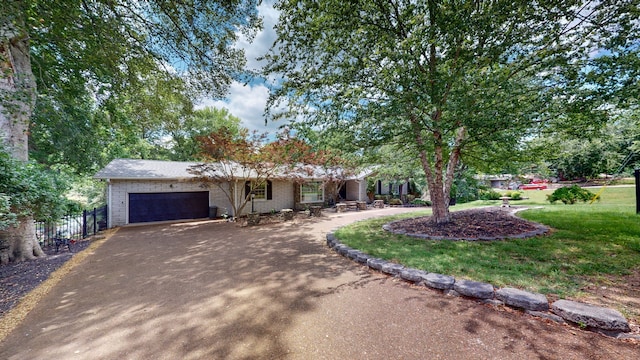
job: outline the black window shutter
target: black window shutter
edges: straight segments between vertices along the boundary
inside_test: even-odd
[[[266,196],[267,200],[272,200],[272,182],[268,180],[267,179],[266,186]]]
[[[246,181],[245,184],[245,198],[248,197],[251,191],[251,183],[250,181]]]

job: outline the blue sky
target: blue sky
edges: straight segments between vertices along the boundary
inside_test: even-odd
[[[207,107],[226,108],[233,115],[241,119],[244,126],[251,130],[274,133],[280,125],[285,125],[281,122],[271,122],[265,125],[264,111],[269,92],[267,86],[262,81],[254,81],[247,85],[236,82],[232,83],[226,98],[221,100],[205,99],[196,107]],[[237,45],[244,49],[247,59],[247,69],[258,70],[264,65],[257,61],[257,58],[265,54],[274,42],[276,35],[273,28],[278,20],[278,12],[274,9],[271,1],[264,1],[258,9],[263,21],[263,30],[257,34],[250,44],[243,36]]]

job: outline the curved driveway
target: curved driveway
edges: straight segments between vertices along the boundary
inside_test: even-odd
[[[368,270],[334,253],[324,245],[326,231],[361,218],[406,211],[402,208],[333,214],[303,222],[240,228],[233,224],[210,221],[122,228],[52,290],[0,346],[0,359],[425,359],[640,359],[640,346],[522,315],[514,311],[498,311],[470,300],[446,296],[437,291],[411,286],[404,282]]]

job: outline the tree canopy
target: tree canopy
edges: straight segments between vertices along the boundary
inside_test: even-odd
[[[13,29],[11,38],[4,32],[8,44],[24,41],[33,76],[16,74],[16,78],[32,76],[37,87],[29,129],[29,152],[32,157],[46,164],[64,163],[74,166],[80,173],[92,172],[114,157],[152,157],[170,128],[174,128],[193,111],[192,102],[204,95],[215,98],[224,96],[231,81],[241,76],[245,62],[243,51],[234,45],[241,33],[250,37],[260,25],[256,10],[257,0],[211,1],[194,1],[183,3],[160,0],[135,2],[123,1],[16,1],[10,2],[0,10],[0,23],[7,29]],[[3,62],[9,70],[15,61],[8,57],[16,52],[2,51]],[[16,97],[3,92],[2,98]]]
[[[5,1],[0,8],[0,141],[14,158],[27,162],[29,148],[40,161],[73,163],[78,171],[92,171],[100,161],[117,154],[138,153],[141,158],[148,152],[145,147],[160,141],[167,124],[180,122],[182,117],[190,111],[193,100],[205,95],[216,98],[223,96],[232,80],[241,77],[245,60],[243,50],[234,45],[242,34],[249,40],[261,25],[256,7],[260,0],[191,1],[181,2],[165,0],[128,1],[122,0],[30,0],[26,1]],[[24,218],[15,232],[21,240],[10,249],[17,261],[43,255],[35,239],[32,219]],[[34,140],[29,144],[30,134]]]
[[[228,110],[212,108],[207,107],[195,111],[180,122],[173,124],[168,131],[171,137],[171,152],[170,159],[178,161],[192,161],[198,158],[201,152],[199,138],[220,130],[224,129],[234,136],[240,136],[242,132],[241,121],[238,117],[233,116]]]
[[[522,147],[522,140],[546,128],[591,128],[606,118],[603,98],[577,81],[593,61],[593,51],[600,51],[600,58],[607,58],[616,38],[629,42],[638,41],[632,24],[637,25],[637,2],[632,0],[592,2],[574,1],[456,1],[361,0],[345,3],[337,0],[282,0],[275,5],[282,13],[276,30],[279,37],[267,57],[267,73],[280,75],[282,79],[268,104],[271,109],[286,108],[285,112],[269,114],[272,118],[300,116],[311,126],[328,133],[343,133],[363,147],[391,143],[399,149],[410,149],[419,159],[431,194],[434,216],[439,223],[449,221],[448,203],[455,170],[460,161],[473,158],[476,163],[490,163],[497,158],[514,157]],[[627,54],[634,49],[628,46],[616,48],[621,53]]]

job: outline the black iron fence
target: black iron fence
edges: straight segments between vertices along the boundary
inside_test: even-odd
[[[107,228],[107,205],[91,210],[85,210],[81,213],[69,214],[54,222],[36,222],[36,235],[41,245],[55,245],[54,239],[59,238],[79,240],[95,234]]]

